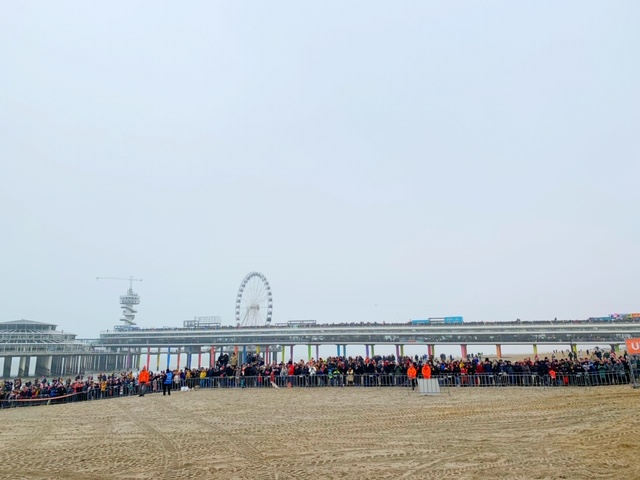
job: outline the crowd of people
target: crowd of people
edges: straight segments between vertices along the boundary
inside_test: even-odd
[[[172,390],[201,388],[250,387],[313,387],[336,386],[342,387],[403,386],[414,388],[418,378],[435,378],[444,386],[470,387],[475,386],[535,386],[604,385],[627,384],[631,381],[631,368],[640,369],[639,360],[632,361],[626,353],[619,355],[615,352],[596,349],[583,356],[569,352],[567,357],[536,357],[515,361],[471,355],[464,359],[443,356],[436,358],[428,355],[398,358],[394,356],[352,357],[335,356],[323,359],[293,362],[268,363],[258,354],[249,355],[241,363],[236,355],[221,354],[212,367],[188,368],[151,372],[144,367],[137,375],[132,371],[116,373],[79,376],[73,379],[49,379],[45,377],[24,381],[20,378],[0,382],[0,405],[3,407],[34,403],[90,400],[158,392],[170,396]]]

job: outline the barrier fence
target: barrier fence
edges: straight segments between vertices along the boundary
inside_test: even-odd
[[[274,377],[260,376],[244,376],[193,378],[171,383],[171,391],[176,392],[182,389],[229,388],[335,388],[409,388],[412,384],[406,375],[380,374],[365,375],[337,374],[332,375],[279,375]],[[537,373],[527,374],[439,374],[432,377],[438,381],[441,388],[541,387],[549,388],[564,387],[587,387],[633,384],[630,370],[575,373],[554,372],[541,375]],[[0,400],[0,408],[10,408],[23,406],[46,405],[98,400],[138,395],[141,387],[134,382],[130,382],[101,388],[98,385],[83,389],[83,391],[41,396],[37,398],[6,398]],[[147,384],[145,388],[145,394],[154,394],[162,392],[162,382],[156,379]],[[633,369],[635,381],[639,378],[640,368],[634,364]]]

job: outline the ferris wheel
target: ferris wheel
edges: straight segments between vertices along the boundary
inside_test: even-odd
[[[258,272],[251,272],[245,276],[240,286],[236,299],[235,310],[236,322],[237,326],[249,326],[249,327],[270,325],[272,317],[272,309],[273,305],[271,288],[265,276]]]

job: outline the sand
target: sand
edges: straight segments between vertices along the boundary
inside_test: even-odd
[[[581,388],[499,388],[477,389],[453,388],[434,398],[399,388],[344,388],[239,390],[213,389],[179,392],[167,397],[158,394],[70,404],[0,410],[3,428],[0,433],[0,478],[15,479],[183,478],[268,479],[547,479],[640,478],[640,391],[626,386]]]

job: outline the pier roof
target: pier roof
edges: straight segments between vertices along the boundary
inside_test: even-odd
[[[7,330],[16,330],[28,328],[29,329],[40,329],[44,330],[55,329],[57,325],[50,323],[34,321],[33,320],[19,319],[20,320],[15,320],[3,322],[0,322],[0,329]]]

